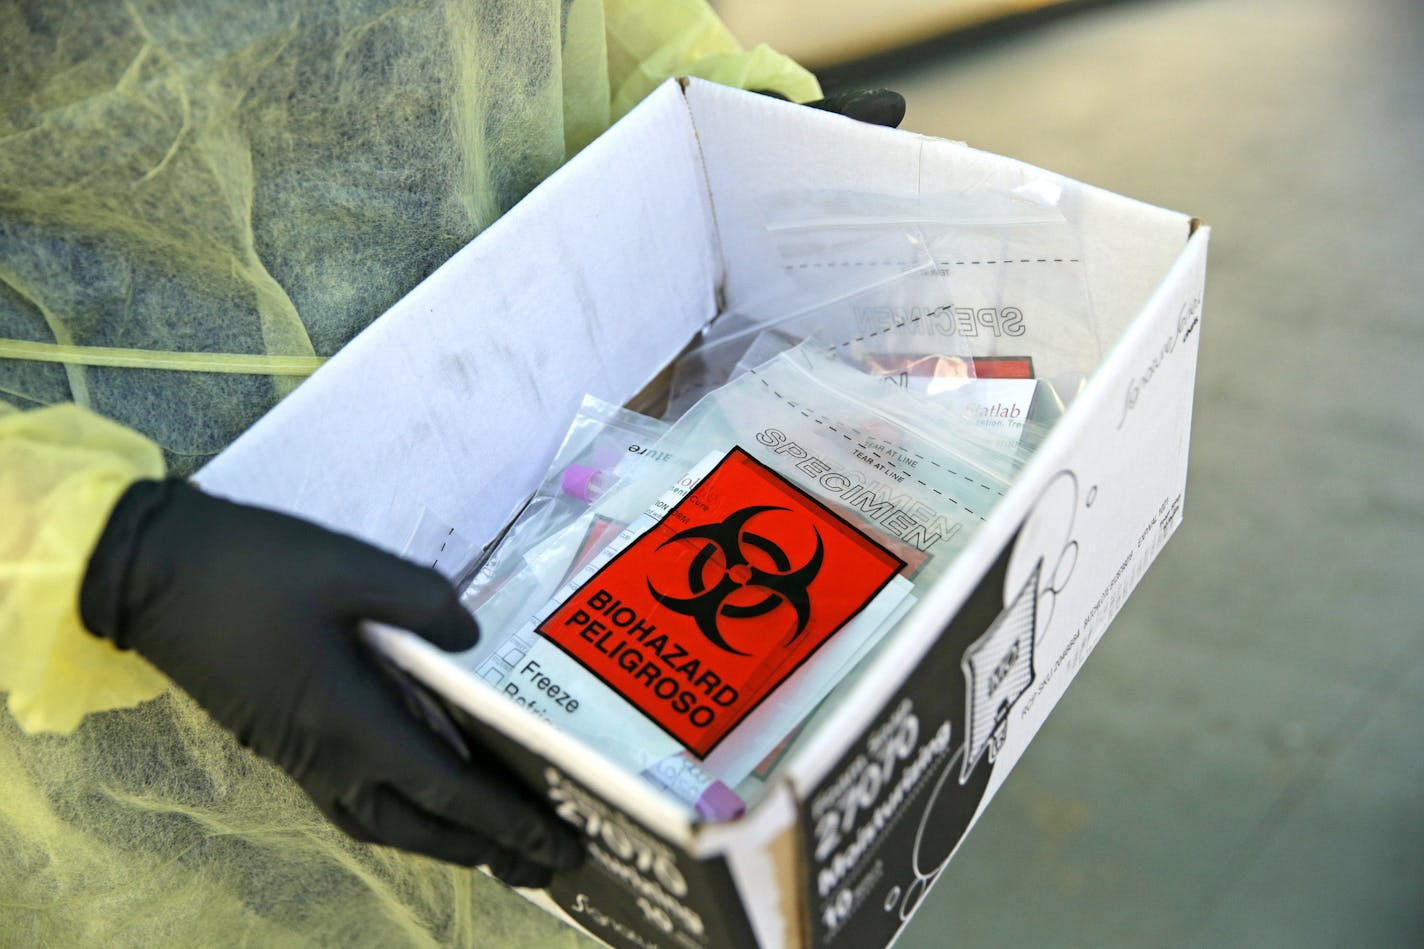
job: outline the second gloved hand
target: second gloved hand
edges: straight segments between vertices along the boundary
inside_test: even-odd
[[[836,113],[870,124],[894,128],[899,126],[905,117],[906,103],[902,95],[895,91],[884,89],[852,89],[831,93],[824,98],[805,104],[810,107]]]
[[[834,92],[821,99],[804,103],[808,107],[838,114],[869,124],[895,128],[903,121],[906,111],[906,101],[902,95],[892,90],[884,89],[847,89]],[[775,91],[762,89],[754,91],[762,95],[785,100],[785,96]]]
[[[121,497],[90,561],[81,593],[81,614],[88,629],[142,655],[184,689],[244,744],[289,772],[330,820],[358,839],[394,846],[464,865],[488,865],[497,876],[516,886],[546,885],[554,870],[575,865],[582,856],[575,833],[495,760],[467,763],[407,711],[400,693],[358,636],[359,623],[368,619],[409,629],[446,650],[468,650],[478,639],[477,627],[440,574],[299,519],[214,498],[180,481],[140,481]]]

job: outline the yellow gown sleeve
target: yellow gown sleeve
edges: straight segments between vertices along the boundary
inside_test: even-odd
[[[604,0],[609,82],[612,99],[611,119],[620,118],[661,82],[672,76],[693,76],[744,89],[775,91],[798,103],[820,98],[820,86],[813,75],[790,59],[762,44],[751,50],[743,49],[705,0]]]
[[[8,693],[9,709],[24,730],[71,732],[89,712],[131,706],[165,691],[168,680],[135,653],[121,651],[82,629],[77,594],[92,550],[118,497],[135,479],[163,477],[164,463],[159,447],[141,435],[71,403],[23,412],[0,402],[0,690]]]

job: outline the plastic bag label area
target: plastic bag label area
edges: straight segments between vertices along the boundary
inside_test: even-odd
[[[537,630],[698,756],[706,756],[743,718],[878,594],[905,565],[901,559],[740,448],[734,448],[656,524],[605,565],[542,622]]]

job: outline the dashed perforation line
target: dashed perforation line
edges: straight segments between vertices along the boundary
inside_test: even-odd
[[[852,340],[848,340],[829,345],[827,349],[831,352],[850,345],[868,340],[892,331],[902,329],[919,322],[927,317],[932,317],[953,308],[947,305],[936,309],[927,314],[922,314],[911,318],[856,337]]]
[[[1081,263],[1080,258],[1034,258],[973,259],[934,261],[934,267],[1014,264]],[[867,266],[892,266],[904,268],[915,266],[917,262],[884,260],[876,261],[818,261],[784,265],[784,269],[791,270]]]

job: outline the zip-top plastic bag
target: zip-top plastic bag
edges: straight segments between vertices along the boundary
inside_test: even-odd
[[[901,320],[895,314],[913,308],[931,286],[935,298],[947,298],[950,292],[947,277],[938,273],[931,249],[915,228],[864,227],[852,221],[837,221],[781,231],[777,236],[784,276],[755,296],[720,314],[675,364],[665,419],[674,420],[709,392],[728,381],[739,363],[762,361],[774,353],[765,348],[767,339],[782,340],[790,347],[820,332],[830,338],[865,336],[890,329]],[[933,341],[945,354],[963,358],[969,353],[961,339]],[[870,331],[859,328],[868,314],[884,312]]]
[[[624,526],[590,514],[590,507],[634,467],[668,430],[668,424],[624,409],[591,396],[585,396],[543,480],[513,522],[489,549],[461,593],[461,601],[486,628],[505,629],[527,618],[519,612],[529,601],[538,602],[550,595],[577,561],[579,550],[600,547]],[[556,541],[567,532],[581,540],[572,546]],[[481,657],[491,648],[487,638],[478,649]]]
[[[754,344],[765,357],[766,331],[790,345],[812,338],[866,373],[889,377],[931,396],[952,392],[976,377],[996,381],[980,389],[981,403],[1012,402],[1023,408],[1044,388],[1045,410],[1070,402],[1102,356],[1082,259],[1082,241],[1055,182],[1041,178],[1009,192],[975,187],[961,192],[911,197],[835,191],[787,192],[771,200],[767,226],[782,257],[784,276],[765,292],[721,314],[677,365],[668,417],[673,417],[710,389],[726,381]],[[1030,378],[1044,381],[1044,387],[1022,384]]]
[[[982,437],[1010,455],[1018,451],[1026,429],[1043,430],[1062,414],[1063,408],[1050,388],[1037,382],[1031,357],[960,357],[926,354],[872,363],[871,377],[899,386],[979,429]],[[731,379],[798,345],[841,359],[841,347],[826,345],[814,336],[800,345],[781,332],[772,329],[759,335],[731,373]],[[901,325],[882,334],[889,344],[910,331]],[[863,353],[852,353],[849,362],[864,372],[867,360]]]
[[[807,347],[799,347],[739,377],[699,402],[640,462],[635,472],[590,508],[591,515],[626,525],[545,602],[528,604],[528,618],[482,659],[466,663],[496,689],[694,807],[705,820],[725,819],[741,811],[734,787],[785,739],[913,606],[918,592],[942,574],[1002,495],[1021,461],[946,410]],[[567,553],[582,541],[567,529],[555,543]]]

